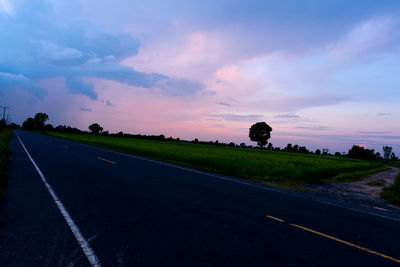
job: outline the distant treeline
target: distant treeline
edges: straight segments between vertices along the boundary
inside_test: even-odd
[[[323,155],[332,156],[338,156],[368,160],[389,160],[396,161],[400,159],[392,151],[392,147],[388,146],[383,147],[383,154],[372,149],[367,149],[361,146],[355,145],[349,150],[347,154],[337,152],[332,155],[327,148],[317,149],[313,152],[307,149],[305,146],[293,145],[290,142],[285,148],[275,147],[270,143],[265,147],[247,145],[244,143],[236,144],[233,142],[226,143],[217,141],[200,141],[196,138],[191,141],[179,139],[181,138],[166,137],[162,134],[158,135],[148,135],[124,133],[121,131],[117,133],[109,133],[109,131],[103,131],[103,128],[99,124],[94,123],[89,126],[90,131],[83,131],[77,128],[64,125],[60,125],[56,127],[50,124],[44,124],[49,119],[46,113],[37,113],[34,118],[28,118],[22,125],[22,129],[27,130],[56,131],[54,132],[81,134],[87,134],[103,136],[108,136],[124,138],[130,138],[163,141],[191,143],[209,145],[224,146],[240,148],[248,148],[262,150],[269,150],[286,152]],[[15,124],[11,124],[3,127],[7,127],[17,129],[21,127]]]

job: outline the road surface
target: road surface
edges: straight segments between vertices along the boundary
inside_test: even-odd
[[[11,143],[11,153],[8,185],[1,203],[0,248],[0,266],[395,266],[400,265],[400,219],[398,215],[364,209],[304,194],[262,185],[242,180],[132,156],[42,135],[21,131],[14,131]]]

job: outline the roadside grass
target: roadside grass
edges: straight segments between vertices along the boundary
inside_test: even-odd
[[[396,161],[384,160],[383,162],[387,165],[398,168],[400,168],[400,161]]]
[[[80,134],[72,134],[53,132],[45,132],[50,136],[67,139],[73,141],[131,154],[155,159],[228,175],[271,184],[280,184],[287,187],[293,185],[311,183],[321,183],[355,181],[369,174],[378,172],[384,168],[382,163],[369,161],[351,159],[339,157],[315,155],[251,149],[177,142],[159,141],[103,136],[96,136]]]
[[[392,186],[384,188],[380,196],[384,199],[390,203],[395,205],[400,206],[400,174],[399,174],[396,179],[395,183]]]
[[[11,137],[12,131],[8,129],[0,129],[0,196],[2,195],[2,191],[3,187],[7,184],[7,180],[6,173],[8,167],[9,153],[9,145]]]
[[[371,167],[370,169],[366,168],[361,170],[347,171],[340,174],[325,182],[337,183],[354,182],[359,181],[366,176],[381,172],[389,168],[381,163],[375,163],[378,165],[374,166],[370,165]]]

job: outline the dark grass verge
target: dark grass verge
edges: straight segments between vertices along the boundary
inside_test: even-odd
[[[384,188],[380,196],[384,199],[390,203],[395,205],[400,206],[400,174],[399,174],[396,179],[395,183],[392,186]]]
[[[47,135],[130,154],[155,159],[232,176],[269,184],[285,186],[290,188],[298,185],[310,183],[323,183],[353,181],[382,170],[383,164],[378,162],[351,159],[340,157],[282,152],[220,146],[216,146],[179,142],[159,141],[103,136],[98,136],[78,134],[69,134],[53,132],[46,132]]]
[[[0,129],[0,197],[3,195],[2,191],[4,187],[7,183],[7,171],[9,159],[9,146],[12,133],[12,131],[8,129]]]
[[[352,172],[348,172],[342,173],[332,178],[329,182],[336,183],[355,182],[359,181],[366,177],[367,176],[381,172],[382,172],[388,169],[388,167],[386,166],[380,166],[378,167],[364,170],[360,170]]]
[[[384,160],[383,162],[387,165],[398,168],[400,168],[400,161],[394,161]]]

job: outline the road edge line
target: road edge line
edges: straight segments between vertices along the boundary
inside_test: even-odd
[[[75,238],[92,267],[101,267],[100,261],[93,250],[90,246],[88,241],[86,240],[66,209],[50,185],[42,172],[36,163],[33,159],[21,140],[17,132],[16,135],[28,157],[38,173],[55,203],[63,216],[73,234]]]

